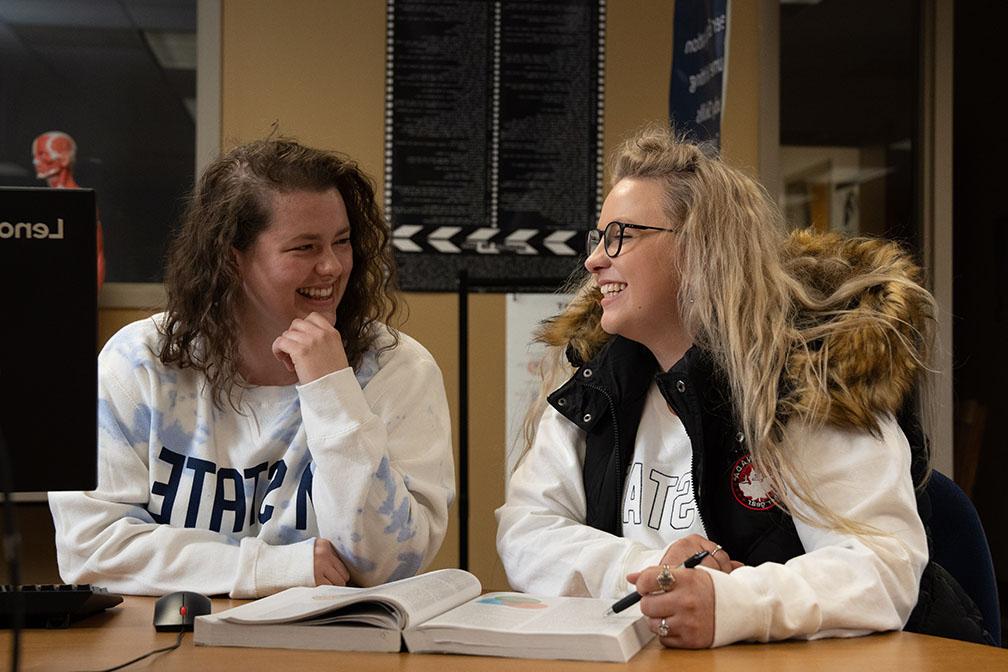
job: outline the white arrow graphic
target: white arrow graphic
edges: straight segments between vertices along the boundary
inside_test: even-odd
[[[546,247],[555,254],[566,256],[573,256],[578,254],[577,250],[565,243],[577,235],[579,231],[555,231],[547,236],[543,242]]]
[[[403,252],[418,253],[423,251],[423,248],[407,238],[393,238],[393,244],[396,249]]]
[[[396,249],[405,252],[417,253],[423,251],[422,247],[413,242],[410,237],[420,231],[423,227],[416,225],[404,225],[395,228],[393,231],[393,244]]]
[[[489,242],[492,237],[500,233],[500,229],[491,227],[481,227],[467,235],[463,247],[467,249],[475,249],[478,253],[485,254],[499,254],[500,252],[496,243]]]
[[[461,253],[460,248],[451,243],[448,239],[460,231],[462,227],[439,227],[432,232],[428,236],[427,242],[441,253]]]
[[[532,229],[519,229],[506,236],[503,247],[519,254],[536,254],[536,250],[530,245],[526,241],[536,234],[538,230]]]

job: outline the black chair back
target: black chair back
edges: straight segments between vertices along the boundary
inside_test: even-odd
[[[931,503],[931,516],[928,522],[932,539],[932,559],[946,569],[957,581],[978,607],[984,619],[984,626],[997,645],[1001,646],[1000,610],[997,585],[990,549],[979,517],[971,500],[952,480],[939,472],[933,471],[925,488]]]

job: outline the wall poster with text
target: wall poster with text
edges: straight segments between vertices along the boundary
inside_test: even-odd
[[[555,279],[558,285],[578,267],[583,253],[583,231],[594,226],[601,200],[602,160],[602,107],[605,19],[605,0],[566,0],[548,1],[388,0],[385,148],[385,199],[403,290],[453,291],[462,269],[477,283],[480,278],[513,279],[517,288],[523,279]]]
[[[728,64],[729,0],[700,0],[689,2],[677,2],[675,6],[673,28],[673,55],[669,97],[669,119],[677,131],[686,133],[693,139],[710,143],[719,149],[721,138],[721,119],[724,106]]]

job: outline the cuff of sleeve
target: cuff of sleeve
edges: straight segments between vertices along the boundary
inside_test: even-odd
[[[763,603],[763,598],[751,583],[742,580],[737,574],[752,568],[740,568],[729,574],[702,566],[699,568],[709,573],[712,578],[715,596],[715,631],[712,647],[717,647],[745,640],[767,641],[766,629],[764,621],[754,606]]]
[[[269,595],[294,586],[314,586],[314,537],[297,543],[285,545],[271,545],[254,538],[247,538],[242,541],[242,555],[252,554],[251,563],[239,563],[245,567],[251,566],[250,576],[239,577],[238,582],[231,594],[232,598],[254,598]]]
[[[625,554],[621,574],[615,578],[612,595],[621,597],[634,588],[626,580],[626,574],[640,571],[648,567],[657,565],[664,555],[665,549],[650,549],[636,544]]]
[[[352,369],[348,367],[331,373],[307,384],[298,386],[302,416],[306,429],[322,426],[329,428],[326,435],[338,435],[351,430],[365,423],[373,414]]]

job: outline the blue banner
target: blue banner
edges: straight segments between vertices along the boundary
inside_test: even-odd
[[[688,133],[693,139],[711,142],[720,148],[721,122],[727,66],[727,49],[729,0],[678,0],[675,4],[673,32],[673,52],[669,99],[670,120],[677,131]]]

